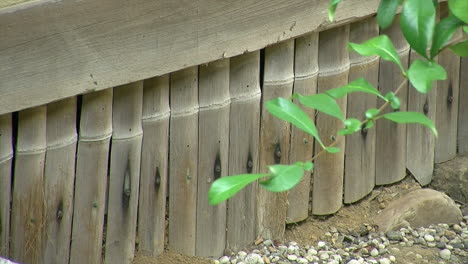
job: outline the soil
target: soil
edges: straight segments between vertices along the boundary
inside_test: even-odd
[[[378,187],[370,194],[365,198],[358,202],[350,205],[346,205],[338,212],[331,216],[311,216],[303,222],[289,225],[287,227],[284,241],[277,241],[280,242],[295,241],[302,245],[309,245],[316,244],[317,241],[325,239],[325,233],[332,228],[341,229],[350,232],[360,232],[370,227],[375,227],[373,220],[374,216],[381,210],[387,206],[389,202],[400,197],[413,190],[421,188],[419,184],[409,175],[402,181],[393,185],[382,187]],[[392,253],[396,258],[398,263],[405,264],[409,263],[418,264],[437,263],[441,260],[438,256],[439,249],[423,247],[416,245],[409,247],[402,247],[398,245],[391,245],[401,251]],[[168,263],[195,264],[210,264],[210,261],[201,258],[185,256],[174,252],[167,251],[155,258],[144,256],[137,254],[133,264],[164,264]]]

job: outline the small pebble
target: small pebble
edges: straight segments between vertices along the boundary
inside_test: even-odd
[[[445,260],[450,260],[451,256],[451,251],[448,249],[444,249],[440,251],[439,254],[440,257]]]
[[[373,248],[370,253],[371,256],[375,257],[379,255],[379,251],[375,248]]]

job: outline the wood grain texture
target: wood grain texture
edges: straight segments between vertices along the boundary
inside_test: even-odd
[[[198,164],[198,67],[192,67],[171,74],[170,102],[171,110],[170,124],[169,179],[169,248],[186,255],[195,255],[196,237],[197,176]]]
[[[43,250],[45,213],[44,180],[44,167],[46,144],[46,106],[40,106],[19,112],[18,119],[18,134],[15,155],[14,182],[12,198],[10,256],[15,261],[34,264],[43,263]]]
[[[112,102],[113,88],[83,95],[81,109],[78,146],[77,151],[76,169],[75,192],[72,235],[70,258],[70,264],[76,264],[84,263],[97,264],[102,264],[102,249],[107,180],[110,138],[112,134]]]
[[[459,95],[460,79],[460,57],[448,49],[447,49],[438,54],[438,62],[447,71],[447,79],[442,81],[437,81],[436,102],[436,122],[435,124],[439,134],[435,142],[435,150],[434,159],[435,163],[441,163],[447,161],[456,157],[457,151],[457,135]],[[447,2],[439,5],[440,11],[440,18],[443,19],[449,15],[449,10]],[[454,37],[461,36],[461,32],[457,32]]]
[[[9,247],[10,221],[11,184],[13,155],[12,120],[12,114],[6,114],[4,115],[0,115],[0,256],[8,257]]]
[[[434,168],[434,163],[435,137],[429,129],[423,126],[414,124],[416,125],[407,125],[407,159],[406,161],[408,169],[420,184],[424,186],[430,183]],[[437,82],[433,82],[432,90],[428,93],[424,94],[418,92],[415,88],[410,85],[408,92],[408,111],[420,112],[423,113],[435,123],[437,99],[436,97],[438,88]],[[410,63],[421,57],[415,51],[411,50],[410,57]]]
[[[304,95],[311,95],[316,93],[317,86],[318,66],[318,33],[311,33],[311,34],[295,39],[295,65],[294,69],[295,73],[294,82],[294,93],[298,93]],[[311,185],[310,181],[311,177],[311,172],[305,172],[301,182],[288,192],[288,205],[286,222],[290,223],[302,221],[308,217]],[[291,129],[290,163],[310,160],[312,156],[314,140],[312,136],[292,126]],[[310,118],[314,120],[315,111],[311,108],[301,107],[305,112],[309,114]]]
[[[156,256],[162,253],[164,249],[165,234],[166,202],[168,160],[169,128],[169,75],[153,78],[144,81],[143,106],[143,138],[141,160],[141,168],[138,219],[138,224],[139,252],[146,255]]]
[[[77,101],[76,97],[70,98],[47,105],[47,146],[45,163],[44,186],[44,190],[46,209],[44,251],[44,263],[68,264],[69,260],[72,223],[73,207],[74,182],[75,178],[75,159],[77,140],[76,122],[77,110]]]
[[[468,154],[468,74],[466,74],[468,71],[468,58],[464,57],[466,58],[461,58],[460,71],[460,83],[459,104],[458,127],[458,134],[457,138],[458,154]]]
[[[232,175],[258,172],[259,154],[260,105],[260,51],[249,53],[230,58],[230,79],[229,86],[231,98],[230,119],[229,171],[228,175]],[[256,182],[247,186],[233,197],[228,200],[226,246],[233,251],[239,251],[254,240],[256,236],[256,206],[257,208],[256,196],[258,187]]]
[[[325,215],[334,213],[340,209],[342,205],[344,164],[344,155],[345,139],[342,137],[336,147],[340,148],[341,152],[334,154],[324,153],[316,159],[315,163],[313,183],[312,206],[312,213],[316,215]],[[349,25],[348,25],[321,32],[319,38],[319,64],[318,93],[322,93],[330,89],[344,85],[348,82],[349,60],[347,45],[349,38]],[[342,121],[318,112],[316,120],[316,123],[321,139],[326,146],[330,145],[336,138],[336,132],[343,127]],[[346,97],[337,101],[344,115],[346,115]],[[322,149],[319,145],[315,149],[315,154],[318,154]]]
[[[346,137],[345,163],[344,194],[344,203],[353,203],[363,198],[373,190],[375,183],[375,128],[364,130]],[[378,87],[379,69],[379,58],[375,56],[366,57],[362,56],[355,52],[350,52],[350,61],[349,82],[362,77],[371,83],[374,87]],[[366,111],[372,108],[376,108],[377,100],[376,96],[363,93],[352,93],[348,95],[347,108],[347,118],[356,118],[360,120],[364,120]],[[355,43],[361,43],[371,38],[378,36],[379,30],[375,16],[350,25],[350,32],[349,41]]]
[[[269,113],[264,106],[265,102],[278,97],[290,98],[292,92],[294,77],[294,40],[290,40],[265,48],[263,91],[260,138],[260,159],[259,164],[261,172],[268,172],[268,165],[289,163],[290,139],[290,123],[278,119]],[[287,192],[275,193],[268,191],[263,188],[259,188],[257,195],[257,234],[265,238],[276,239],[280,239],[284,236],[287,208]]]
[[[140,173],[142,134],[142,127],[143,81],[139,81],[131,84],[120,86],[114,88],[112,120],[113,130],[110,158],[107,220],[105,252],[105,259],[104,263],[108,264],[119,263],[131,264],[134,256],[136,236],[138,200]]]
[[[398,181],[402,179],[406,176],[406,125],[399,124],[386,120],[379,120],[376,124],[376,185],[390,184]],[[390,92],[394,92],[405,79],[402,75],[400,69],[392,62],[380,60],[379,87],[380,93],[384,95]],[[399,16],[397,15],[392,25],[381,33],[389,36],[393,43],[399,55],[404,68],[408,68],[409,52],[409,46],[401,32],[399,22]],[[406,84],[404,88],[397,95],[401,100],[400,110],[404,111],[408,110],[406,105],[408,89]],[[387,113],[393,111],[389,105],[382,113]],[[377,106],[379,107],[385,102],[378,100]]]
[[[208,192],[211,185],[218,178],[227,176],[228,172],[229,146],[229,115],[230,111],[229,78],[229,59],[226,59],[199,66],[199,104],[200,108],[199,119],[199,143],[198,182],[196,246],[196,255],[206,257],[218,257],[222,255],[226,244],[226,202],[213,206],[208,203]]]
[[[345,0],[337,10],[336,23],[329,23],[326,12],[329,0],[294,0],[290,1],[272,0],[222,1],[206,0],[197,1],[181,0],[136,1],[114,0],[104,0],[62,1],[38,0],[25,5],[17,5],[0,10],[0,57],[2,85],[0,89],[0,114],[48,103],[60,99],[145,79],[223,58],[235,56],[248,51],[258,50],[266,46],[316,30],[347,23],[375,13],[379,0]]]

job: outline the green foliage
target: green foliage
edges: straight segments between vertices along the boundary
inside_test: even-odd
[[[345,119],[341,110],[336,100],[329,95],[324,93],[320,93],[322,94],[317,94],[309,96],[304,96],[297,94],[300,103],[306,106],[324,113],[343,121]]]
[[[455,32],[463,23],[463,22],[453,15],[449,15],[449,16],[443,19],[436,25],[434,35],[432,40],[432,44],[430,52],[431,59],[435,57],[439,52],[447,43],[452,37]]]
[[[397,9],[399,5],[399,1],[397,0],[381,0],[377,12],[377,19],[379,26],[383,29],[389,27],[392,23],[394,19]]]
[[[372,94],[377,96],[384,100],[387,100],[380,93],[377,89],[372,86],[368,81],[363,78],[359,78],[346,85],[326,91],[326,94],[336,99],[342,98],[343,97],[350,93],[355,92],[362,92]]]
[[[415,88],[417,90],[422,93],[426,93],[430,91],[432,87],[432,82],[436,80],[443,80],[447,78],[447,74],[443,67],[435,62],[427,61],[417,59],[419,60],[414,61],[410,67],[408,71],[408,77],[411,83]]]
[[[330,21],[334,21],[335,14],[337,6],[342,0],[331,0],[328,9],[328,16]]]
[[[468,1],[466,0],[449,0],[448,3],[450,11],[457,17],[465,23],[468,23]]]
[[[468,34],[468,0],[449,0],[450,15],[435,25],[435,12],[438,0],[381,0],[377,13],[377,19],[381,28],[385,28],[391,25],[399,5],[404,5],[400,19],[400,26],[403,34],[413,50],[420,54],[423,58],[414,61],[406,72],[401,62],[398,54],[390,39],[385,34],[372,38],[362,43],[349,43],[349,48],[364,56],[378,56],[382,59],[395,63],[414,88],[421,93],[428,93],[431,89],[434,81],[447,79],[447,74],[443,67],[433,60],[442,50],[448,47],[459,56],[468,56],[468,40],[453,44],[450,43],[455,32],[462,26],[464,32]],[[359,78],[343,86],[329,90],[323,93],[306,96],[294,93],[293,98],[304,106],[338,119],[343,122],[344,128],[337,131],[337,135],[343,136],[355,133],[361,130],[371,129],[380,118],[403,124],[418,124],[429,128],[436,137],[437,131],[431,119],[418,112],[399,112],[401,102],[397,95],[400,89],[406,85],[406,80],[393,92],[389,92],[384,96],[364,78]],[[331,153],[338,153],[341,149],[334,147],[336,143],[334,135],[331,145],[326,146],[322,141],[313,120],[300,106],[285,98],[277,98],[264,103],[270,114],[295,126],[299,129],[313,136],[323,150],[310,160],[303,162],[299,161],[291,165],[285,165],[281,164],[269,166],[269,174],[244,174],[220,178],[213,183],[208,194],[210,204],[217,204],[231,197],[247,185],[258,180],[261,187],[273,192],[280,192],[289,190],[299,183],[305,172],[313,169],[314,165],[312,161],[324,151]],[[365,120],[361,121],[351,117],[346,119],[336,101],[355,91],[373,95],[386,102],[380,109],[372,108],[365,111]],[[336,9],[341,0],[331,0],[328,10],[329,20],[333,21]],[[389,104],[394,111],[384,114],[379,113]]]
[[[366,56],[372,56],[376,55],[381,57],[381,59],[394,62],[398,65],[402,72],[404,72],[404,69],[402,65],[401,61],[395,48],[393,44],[389,38],[385,35],[381,35],[373,38],[361,44],[349,43],[349,47],[361,55]]]
[[[404,36],[412,48],[423,57],[428,58],[427,53],[428,44],[430,43],[434,29],[435,17],[435,8],[431,0],[406,0],[403,5],[403,9],[400,20],[401,28]]]
[[[431,119],[430,119],[423,114],[419,112],[391,112],[393,113],[388,113],[384,115],[383,114],[383,118],[390,120],[397,123],[411,123],[420,124],[429,128],[437,138],[438,134],[438,133]]]
[[[464,57],[468,57],[468,40],[467,40],[454,45],[451,48],[452,51],[458,55]]]
[[[246,186],[251,183],[261,178],[268,176],[268,174],[242,174],[240,175],[231,176],[227,177],[223,177],[216,180],[211,186],[208,193],[208,199],[210,204],[214,205],[218,204],[223,201],[226,200],[234,195]]]
[[[272,192],[281,192],[286,191],[292,188],[299,183],[304,173],[304,167],[297,164],[293,165],[275,165],[269,166],[270,176],[267,180],[260,182],[260,185],[264,188]]]
[[[400,100],[393,92],[388,92],[385,97],[391,105],[392,109],[397,110],[399,110],[401,105]]]

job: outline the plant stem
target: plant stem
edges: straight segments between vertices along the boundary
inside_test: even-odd
[[[409,79],[405,78],[394,92],[396,96],[403,88],[407,83]],[[340,142],[338,141],[342,139],[340,138],[344,138],[344,136],[337,136],[339,135],[335,136],[336,140],[328,146],[325,148],[329,148],[334,146]],[[311,162],[315,160],[327,150],[323,149],[321,151],[311,158]],[[389,101],[387,101],[378,109],[378,113],[379,113],[385,109],[389,104]],[[361,125],[365,124],[367,122],[367,118],[366,120],[361,121]]]

